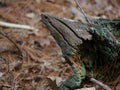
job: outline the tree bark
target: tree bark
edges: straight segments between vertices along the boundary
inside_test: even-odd
[[[120,36],[120,19],[93,19],[91,23],[92,24],[83,23],[79,21],[79,22],[68,19],[64,19],[60,18],[47,14],[43,14],[41,15],[42,19],[42,22],[47,26],[51,33],[51,34],[54,38],[58,44],[61,48],[63,55],[63,56],[71,67],[73,72],[73,75],[72,80],[74,76],[76,73],[76,78],[80,77],[77,75],[80,74],[81,76],[78,80],[81,78],[80,82],[79,85],[83,79],[87,76],[93,77],[104,81],[111,81],[115,80],[119,75],[120,77],[120,69],[119,71],[120,65],[120,41],[116,39],[116,36]],[[74,55],[76,59],[75,63],[79,66],[75,66],[74,64],[74,61],[69,58],[72,55]],[[68,81],[63,84],[62,83],[62,87],[66,85],[67,86],[65,83],[71,82],[71,78],[65,81]],[[77,85],[75,82],[73,87],[70,88],[75,88],[74,86],[79,86],[77,81]],[[91,73],[91,72],[93,72],[92,76]],[[81,65],[83,69],[81,69]],[[58,89],[61,90],[63,89]]]

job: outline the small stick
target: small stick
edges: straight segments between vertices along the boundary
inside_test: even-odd
[[[4,22],[5,21],[0,21],[0,26],[6,27],[17,28],[29,30],[33,30],[37,31],[39,30],[33,27],[28,25],[24,25],[12,23]]]
[[[105,90],[111,90],[110,87],[109,87],[101,82],[93,78],[90,78],[90,81],[98,85],[104,89]]]
[[[11,42],[14,44],[12,45],[15,45],[19,52],[20,52],[20,53],[22,57],[22,52],[18,45],[11,39],[4,33],[1,31],[0,30],[0,34],[5,37]]]
[[[90,21],[87,17],[87,16],[79,3],[78,0],[75,0],[76,3],[80,9],[80,10],[83,14],[87,22],[90,24]]]

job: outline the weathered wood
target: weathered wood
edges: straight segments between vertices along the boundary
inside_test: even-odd
[[[58,35],[59,33],[64,39],[63,43],[65,41],[72,47],[76,48],[76,46],[81,44],[82,42],[82,40],[86,40],[89,39],[87,40],[91,39],[91,35],[87,32],[88,31],[84,29],[87,29],[85,25],[79,22],[78,24],[78,22],[70,21],[66,19],[61,19],[48,14],[44,14],[43,16],[42,14],[42,21],[49,27],[47,28],[51,28],[51,27],[55,29],[50,29],[50,31],[54,33],[52,33],[53,36],[56,35],[60,36]],[[58,34],[57,34],[53,31],[59,32],[58,33]],[[58,41],[57,38],[56,40]]]
[[[115,36],[120,36],[120,29],[119,24],[120,26],[120,20],[114,19],[115,20],[103,19],[99,19],[93,20],[93,23],[91,24],[86,24],[81,22],[77,22],[69,19],[64,19],[60,18],[47,14],[42,14],[42,22],[47,26],[51,33],[54,38],[58,44],[61,48],[63,55],[63,56],[66,60],[71,66],[74,73],[72,77],[67,80],[61,85],[59,90],[67,90],[66,87],[71,86],[68,88],[72,88],[72,89],[76,87],[81,83],[82,79],[84,79],[86,75],[87,74],[87,76],[91,76],[96,78],[99,79],[101,79],[97,77],[101,77],[102,80],[106,80],[111,81],[115,80],[120,74],[120,69],[119,71],[120,65],[120,42],[117,40],[116,40]],[[76,62],[80,69],[74,65],[72,60],[69,59],[69,56],[74,54],[77,60]],[[73,78],[78,78],[78,81],[77,81]],[[85,68],[87,71],[87,73],[86,74]],[[90,73],[93,72],[93,74]],[[82,64],[82,68],[81,66]]]
[[[81,45],[83,41],[84,42],[88,40],[88,41],[92,41],[92,37],[96,43],[100,43],[114,49],[114,50],[118,50],[119,53],[120,43],[117,39],[116,41],[115,37],[111,34],[113,33],[110,33],[108,28],[105,28],[105,27],[107,24],[106,22],[108,21],[101,23],[105,25],[104,27],[100,25],[99,24],[87,25],[89,24],[84,24],[80,22],[76,22],[72,20],[66,19],[57,18],[57,17],[47,14],[42,14],[42,21],[49,27],[47,28],[52,28],[50,27],[54,28],[49,30],[54,33],[52,33],[53,37],[54,35],[59,36],[60,34],[63,38],[62,42],[64,42],[68,43],[68,45],[74,48],[78,48],[78,45]],[[57,42],[59,40],[55,38]],[[99,21],[100,20],[97,20],[97,24]],[[118,31],[120,32],[119,28]],[[58,32],[58,34],[55,33]],[[62,47],[63,49],[63,46]]]

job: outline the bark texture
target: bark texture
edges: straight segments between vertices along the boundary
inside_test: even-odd
[[[61,48],[63,55],[63,56],[71,67],[73,72],[73,75],[64,82],[62,84],[59,88],[59,90],[66,90],[73,89],[79,86],[84,78],[88,76],[91,77],[93,77],[99,80],[102,80],[106,82],[116,80],[119,76],[120,78],[120,41],[115,38],[119,36],[120,36],[120,19],[93,19],[91,23],[92,24],[89,24],[83,23],[79,21],[79,22],[68,19],[64,19],[60,18],[47,14],[43,14],[41,15],[42,19],[42,22],[47,26],[51,33],[51,34],[54,38],[58,44]],[[74,56],[76,60],[75,63],[77,64],[77,67],[74,63],[74,61],[69,58],[70,56]]]

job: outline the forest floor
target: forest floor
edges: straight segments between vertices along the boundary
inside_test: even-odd
[[[68,18],[76,20],[80,20],[78,10],[74,1],[75,0],[0,0],[0,21],[19,24],[28,25],[33,27],[37,29],[39,31],[34,30],[30,30],[14,28],[10,27],[0,26],[0,30],[4,35],[0,34],[0,90],[56,90],[57,86],[59,86],[60,83],[71,75],[71,71],[69,66],[62,57],[62,54],[60,49],[50,34],[50,33],[41,21],[41,17],[40,15],[45,12],[64,18]],[[120,1],[118,0],[80,0],[81,4],[81,5],[87,14],[91,16],[97,16],[107,18],[120,18]],[[116,86],[116,90],[120,90],[120,86]],[[73,11],[76,10],[75,12]]]

